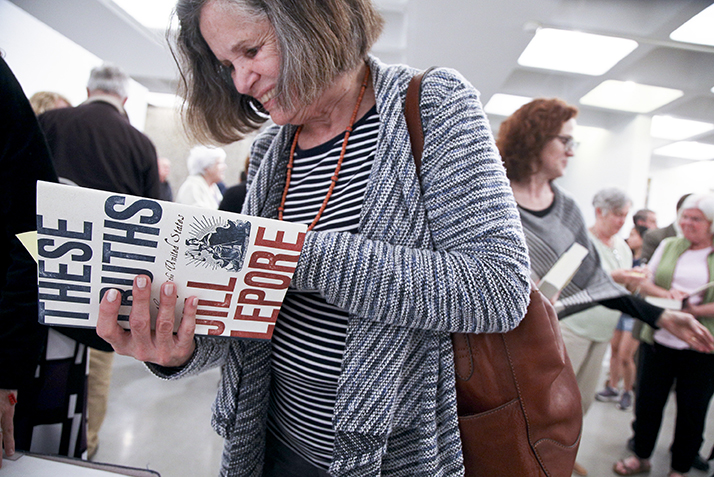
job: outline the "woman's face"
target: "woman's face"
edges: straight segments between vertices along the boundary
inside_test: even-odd
[[[558,135],[550,140],[544,147],[540,155],[541,164],[538,172],[544,174],[548,180],[553,180],[559,177],[563,176],[568,163],[568,159],[574,155],[573,147],[566,147],[566,142],[572,142],[573,134],[576,124],[575,118],[572,118],[563,124]]]
[[[607,237],[611,237],[617,234],[623,226],[629,212],[630,206],[628,204],[622,208],[605,213],[598,213],[596,219],[601,222],[601,229]]]
[[[277,39],[271,24],[267,19],[259,20],[242,12],[233,5],[219,0],[211,0],[202,9],[199,24],[201,34],[219,62],[231,69],[231,76],[236,89],[239,93],[253,97],[260,102],[276,124],[283,125],[289,123],[296,124],[295,112],[283,110],[276,95],[280,66],[280,55]]]
[[[634,227],[631,231],[627,240],[628,246],[633,250],[638,250],[642,247],[643,243],[642,237],[640,235]]]
[[[217,158],[214,164],[204,169],[203,175],[209,185],[220,182],[224,179],[224,175],[226,167],[225,160],[222,158]]]
[[[708,220],[701,210],[694,208],[688,208],[683,211],[679,223],[684,237],[695,245],[699,245],[703,244],[708,245],[712,245],[712,234],[711,230],[712,222]]]

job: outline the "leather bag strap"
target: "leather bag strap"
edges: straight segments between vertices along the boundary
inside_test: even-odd
[[[409,134],[412,151],[418,177],[420,178],[421,161],[424,145],[423,123],[422,125],[420,104],[422,84],[423,78],[435,67],[431,67],[413,76],[410,81],[407,91],[404,108],[407,126]]]

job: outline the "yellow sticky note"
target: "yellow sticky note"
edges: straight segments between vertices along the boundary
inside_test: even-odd
[[[16,235],[17,237],[27,250],[36,262],[38,261],[37,236],[37,231],[30,231],[22,233]]]

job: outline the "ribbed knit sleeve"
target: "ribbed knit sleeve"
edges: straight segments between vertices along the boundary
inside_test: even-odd
[[[293,282],[297,288],[318,289],[328,301],[360,317],[396,325],[440,331],[483,332],[505,332],[518,324],[526,310],[529,286],[529,260],[515,202],[476,90],[453,70],[439,69],[431,72],[425,79],[421,101],[425,138],[420,187],[413,162],[403,111],[403,100],[408,80],[413,72],[400,70],[391,77],[388,72],[376,79],[377,105],[383,124],[371,181],[365,200],[360,234],[312,232],[308,234]],[[399,81],[400,87],[379,87]]]

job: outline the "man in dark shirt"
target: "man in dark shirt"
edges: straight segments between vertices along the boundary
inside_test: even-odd
[[[39,120],[52,153],[54,166],[59,177],[70,180],[80,186],[159,199],[159,177],[156,150],[150,139],[131,125],[123,107],[127,99],[128,76],[116,66],[106,64],[92,70],[87,86],[88,100],[76,107],[51,110],[40,115]]]

